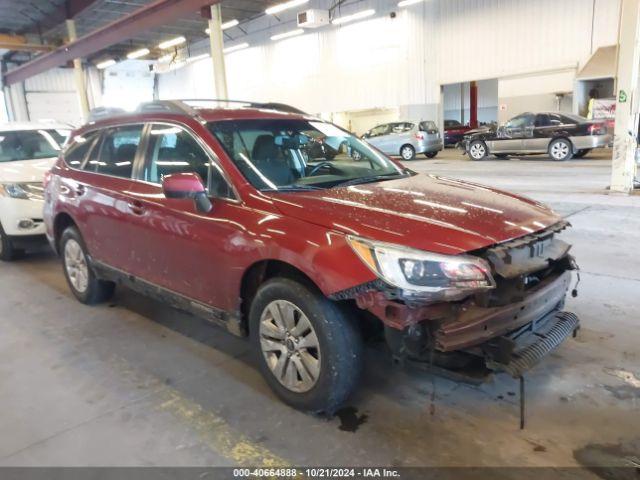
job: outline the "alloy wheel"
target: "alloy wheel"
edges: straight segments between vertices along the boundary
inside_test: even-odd
[[[414,156],[414,152],[412,148],[407,146],[408,147],[404,147],[401,152],[401,155],[404,160],[411,160]]]
[[[485,146],[481,143],[474,143],[470,148],[469,152],[472,158],[478,160],[483,159],[486,153],[486,149]]]
[[[561,160],[565,159],[568,155],[570,150],[570,146],[566,142],[558,141],[552,145],[551,150],[551,155],[553,159],[557,160]]]
[[[312,324],[302,310],[292,303],[284,300],[275,300],[268,304],[261,315],[259,333],[261,349],[267,364],[272,373],[282,385],[292,392],[303,393],[312,389],[317,382],[320,375],[321,355],[318,338]]]
[[[75,290],[80,293],[84,293],[88,289],[89,273],[86,258],[80,245],[75,239],[70,239],[65,243],[64,252],[64,262],[66,271],[70,282]]]

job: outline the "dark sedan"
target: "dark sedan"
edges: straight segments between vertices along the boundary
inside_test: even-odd
[[[444,146],[454,146],[464,139],[463,138],[471,129],[471,127],[463,124],[456,120],[444,120]]]
[[[492,154],[500,159],[509,155],[547,154],[555,161],[562,161],[574,158],[581,158],[594,148],[604,147],[610,144],[611,137],[604,122],[596,120],[591,120],[572,114],[552,112],[531,113],[527,112],[514,117],[501,127],[482,132],[466,135],[459,146],[474,160],[481,160]]]

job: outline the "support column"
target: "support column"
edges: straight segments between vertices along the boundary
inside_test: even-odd
[[[77,58],[73,60],[74,68],[74,77],[83,120],[83,122],[88,120],[89,115],[89,110],[90,110],[85,81],[84,74],[82,67],[82,63],[81,59]],[[69,42],[75,42],[77,37],[74,19],[67,19],[66,24],[69,40]]]
[[[221,26],[222,25],[221,8],[220,4],[211,5],[211,17],[209,21],[209,30],[211,58],[212,59],[216,98],[221,99],[227,99],[228,97],[225,60],[224,55],[224,45],[223,34]]]
[[[470,125],[473,129],[478,127],[478,89],[476,81],[472,81],[470,84]]]
[[[636,151],[638,147],[638,134],[640,106],[640,91],[638,87],[640,63],[640,0],[622,0],[618,42],[618,48],[616,92],[617,97],[614,146],[612,164],[611,191],[629,193],[633,188],[636,166],[635,161]]]

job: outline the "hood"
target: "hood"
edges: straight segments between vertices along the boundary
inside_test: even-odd
[[[269,195],[284,214],[334,230],[367,238],[443,254],[457,254],[489,246],[542,230],[560,221],[560,217],[548,208],[534,201],[495,189],[457,180],[429,175],[417,175],[409,178],[317,191],[275,194]]]
[[[7,183],[15,182],[16,183],[42,182],[45,172],[51,169],[56,160],[55,156],[54,158],[6,162],[0,162],[0,182]]]

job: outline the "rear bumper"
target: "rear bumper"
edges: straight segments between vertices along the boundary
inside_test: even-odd
[[[442,151],[444,147],[442,139],[438,139],[438,140],[419,142],[416,151],[418,153],[426,153],[437,152]]]
[[[612,141],[612,135],[608,134],[603,135],[586,135],[582,136],[570,137],[571,142],[573,143],[575,149],[580,150],[598,148],[602,147],[606,147],[610,145]]]

